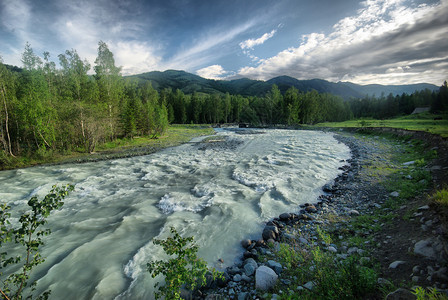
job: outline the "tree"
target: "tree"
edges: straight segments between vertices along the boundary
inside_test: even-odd
[[[111,139],[115,138],[116,134],[116,125],[118,117],[118,108],[123,89],[121,79],[121,68],[115,66],[115,62],[113,54],[109,49],[106,43],[100,40],[98,50],[98,55],[95,61],[95,65],[94,69],[96,74],[95,77],[97,81],[100,92],[101,101],[106,104],[109,117],[109,134]]]
[[[166,261],[156,261],[147,263],[147,269],[153,278],[160,274],[164,275],[166,284],[160,287],[158,282],[155,286],[158,290],[155,294],[157,300],[163,296],[167,299],[180,299],[180,290],[185,284],[188,289],[193,290],[197,287],[203,287],[206,283],[206,273],[211,272],[214,279],[223,275],[214,269],[209,269],[206,262],[202,259],[197,257],[198,246],[194,242],[193,237],[182,238],[173,226],[171,227],[170,232],[173,235],[164,240],[153,239],[153,244],[162,246],[165,253],[173,257]]]
[[[11,73],[3,64],[2,58],[0,56],[0,139],[3,145],[4,151],[11,156],[15,157],[12,150],[12,142],[9,128],[10,126],[10,116],[9,111],[15,97],[15,83],[14,77]]]
[[[11,256],[5,251],[0,254],[0,270],[2,271],[6,267],[12,265],[20,267],[18,271],[14,273],[6,274],[0,272],[0,292],[5,299],[22,299],[24,289],[28,286],[28,282],[31,271],[35,266],[44,262],[44,258],[39,254],[39,248],[44,244],[42,237],[51,233],[51,229],[38,229],[47,224],[47,219],[52,211],[61,208],[64,204],[62,200],[67,196],[69,192],[74,190],[74,186],[67,185],[61,188],[54,186],[44,199],[40,200],[35,196],[31,197],[28,203],[31,210],[21,215],[19,219],[19,226],[15,227],[11,225],[11,219],[10,206],[4,203],[0,204],[0,247],[8,243],[14,243],[24,246],[23,255]],[[50,291],[46,291],[41,297],[48,298]],[[33,292],[36,281],[29,286]],[[32,297],[30,295],[27,299]]]

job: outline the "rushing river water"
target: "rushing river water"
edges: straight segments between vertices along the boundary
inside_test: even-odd
[[[332,181],[339,173],[338,169],[350,155],[348,147],[336,141],[331,134],[312,131],[270,130],[260,131],[236,131],[222,130],[217,133],[217,139],[226,139],[226,143],[197,143],[200,139],[178,147],[167,149],[151,155],[93,163],[47,166],[0,172],[0,201],[7,201],[15,211],[24,211],[28,198],[34,195],[44,196],[53,184],[73,183],[76,189],[65,200],[64,207],[48,218],[53,233],[46,238],[43,252],[46,262],[35,269],[34,276],[39,279],[38,291],[52,289],[52,299],[152,299],[154,281],[146,270],[146,262],[163,257],[161,248],[152,244],[152,239],[166,237],[172,225],[184,236],[194,236],[200,247],[199,255],[212,266],[220,268],[233,264],[242,251],[239,242],[244,238],[260,238],[263,222],[284,212],[298,211],[300,204],[315,201],[323,185]],[[219,258],[224,259],[224,264],[218,265]]]

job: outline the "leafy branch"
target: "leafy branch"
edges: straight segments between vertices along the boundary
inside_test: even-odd
[[[11,207],[4,203],[0,203],[0,247],[4,247],[4,244],[13,242],[25,247],[25,256],[9,256],[6,251],[0,253],[0,292],[4,299],[22,299],[22,295],[24,288],[28,286],[28,282],[32,269],[39,264],[44,263],[44,258],[40,255],[39,248],[44,244],[42,237],[51,234],[51,229],[38,229],[47,224],[47,219],[52,211],[61,208],[65,202],[61,201],[75,188],[71,185],[67,185],[61,188],[55,185],[42,201],[35,196],[29,198],[28,206],[32,209],[20,216],[19,220],[20,226],[15,229],[11,224],[10,219],[11,215],[10,212]],[[10,274],[3,274],[3,269],[11,265],[19,266],[19,270]],[[39,298],[45,299],[49,297],[50,291],[45,291]],[[31,291],[35,289],[36,281],[30,285]]]

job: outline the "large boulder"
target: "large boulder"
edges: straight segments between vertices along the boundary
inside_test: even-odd
[[[276,226],[270,225],[266,225],[264,229],[262,235],[263,239],[267,241],[267,240],[271,239],[276,240],[279,234],[278,228]]]
[[[270,268],[266,266],[260,266],[256,271],[255,280],[256,284],[256,288],[265,291],[271,289],[276,283],[278,279],[278,275],[275,272],[275,271]]]

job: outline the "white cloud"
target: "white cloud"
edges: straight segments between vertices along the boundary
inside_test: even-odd
[[[161,59],[160,57],[156,55],[154,49],[147,45],[147,43],[135,41],[129,42],[121,41],[117,43],[112,43],[110,46],[111,50],[114,54],[115,60],[117,66],[122,66],[122,75],[129,75],[142,73],[154,70],[158,70]]]
[[[335,24],[330,34],[312,33],[303,36],[299,46],[283,50],[276,55],[265,60],[256,67],[244,67],[239,70],[239,75],[258,79],[269,79],[276,76],[287,74],[300,79],[319,78],[336,81],[349,77],[356,81],[359,74],[359,81],[365,82],[369,78],[377,77],[384,81],[389,77],[391,84],[401,82],[403,78],[416,80],[423,71],[413,69],[414,72],[404,69],[400,76],[396,75],[397,68],[391,76],[393,68],[409,66],[420,60],[432,58],[441,59],[448,50],[448,43],[445,38],[448,34],[447,20],[448,8],[448,1],[444,1],[431,5],[426,4],[414,7],[408,7],[404,5],[402,0],[369,0],[362,3],[362,7],[355,16],[344,18]],[[441,80],[439,77],[436,81],[432,80],[433,83]]]
[[[266,41],[274,36],[277,31],[277,30],[273,29],[270,33],[264,33],[260,38],[254,39],[249,39],[244,41],[239,44],[241,48],[242,49],[253,49],[254,46],[260,45],[264,43]]]
[[[207,67],[200,69],[196,71],[197,75],[198,75],[204,78],[219,80],[225,79],[226,77],[230,75],[229,72],[225,71],[221,65],[212,65]]]
[[[208,63],[215,60],[221,56],[227,54],[223,47],[219,48],[219,47],[224,45],[256,24],[256,20],[250,20],[242,24],[237,25],[232,28],[219,28],[219,27],[209,30],[210,31],[192,42],[193,46],[183,49],[167,61],[163,66],[166,69],[180,69],[189,70]]]

